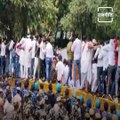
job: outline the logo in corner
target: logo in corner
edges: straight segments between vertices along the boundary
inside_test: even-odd
[[[98,13],[98,17],[97,21],[100,23],[112,23],[113,21],[113,12],[114,12],[112,7],[98,7],[97,11]]]

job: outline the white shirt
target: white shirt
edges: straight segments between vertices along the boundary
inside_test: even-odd
[[[45,47],[45,43],[42,41],[40,44],[40,52],[39,57],[42,61],[43,60],[45,59],[45,55],[44,51]]]
[[[32,58],[35,58],[35,52],[36,44],[36,40],[34,40],[31,42],[32,46],[32,52],[31,50],[32,54]]]
[[[81,45],[82,47],[81,43],[82,45],[81,41],[82,40],[80,40],[77,38],[76,38],[72,45],[71,50],[73,53],[74,51],[74,60],[80,60],[81,56]]]
[[[57,80],[60,81],[61,81],[64,73],[64,67],[65,69],[63,62],[62,61],[58,61],[58,63],[56,65],[57,76]]]
[[[120,66],[120,47],[118,47],[118,66]]]
[[[108,52],[104,50],[102,51],[103,53],[103,70],[107,69],[108,65]]]
[[[53,48],[50,42],[48,42],[45,49],[45,54],[47,58],[52,58],[53,56]]]
[[[1,50],[0,54],[1,56],[5,56],[6,54],[6,45],[2,42],[0,46]]]
[[[10,41],[9,50],[11,50],[12,49],[14,44],[15,44],[13,40]]]
[[[64,65],[64,70],[63,77],[62,84],[65,84],[67,81],[68,76],[69,72],[69,68],[67,64],[65,67]]]
[[[103,49],[103,50],[108,51],[108,64],[113,66],[114,64],[115,66],[115,61],[114,48],[114,44],[112,40],[110,40],[110,43],[104,46]]]
[[[94,58],[98,57],[97,66],[99,67],[103,67],[103,54],[102,50],[103,52],[102,48],[97,48]],[[101,45],[101,47],[102,47],[102,46]]]

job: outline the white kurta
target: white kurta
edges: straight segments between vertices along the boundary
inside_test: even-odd
[[[93,64],[92,65],[92,78],[93,80],[91,90],[92,92],[96,92],[97,88],[97,64],[95,63]]]
[[[35,56],[34,67],[33,79],[35,79],[36,74],[38,67],[39,63],[39,59],[40,58],[36,57]]]
[[[19,61],[20,65],[24,66],[25,65],[24,62],[24,50],[20,50],[20,56]]]
[[[89,83],[90,84],[91,84],[92,78],[92,58],[93,50],[88,48],[89,41],[88,43],[87,41],[87,44],[86,42],[82,53],[81,62],[81,73],[88,75],[86,77],[88,78],[86,78]],[[81,79],[82,79],[82,78],[81,77]]]
[[[19,56],[19,61],[20,65],[24,66],[25,64],[25,56],[24,58],[25,54],[24,56],[24,50],[22,49],[16,48],[16,52]],[[21,43],[19,43],[15,46],[19,46],[17,45],[21,44],[21,48],[23,48],[25,43],[25,38],[22,38],[20,42]]]
[[[24,56],[25,62],[24,60],[25,64],[25,67],[29,68],[31,66],[31,62],[32,56],[30,49],[32,48],[32,43],[30,38],[25,38],[24,51]]]

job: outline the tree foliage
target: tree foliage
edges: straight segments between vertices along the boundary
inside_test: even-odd
[[[95,37],[100,40],[101,39],[108,39],[109,36],[115,35],[119,35],[120,33],[119,29],[120,11],[120,4],[119,0],[78,0],[72,0],[69,5],[69,10],[68,14],[65,15],[61,20],[61,24],[63,28],[64,29],[77,31],[81,31],[81,34],[84,35],[88,35],[92,37]],[[98,23],[97,19],[98,17],[98,13],[97,8],[99,7],[113,7],[114,11],[114,19],[113,23]]]
[[[29,27],[30,33],[38,33],[43,32],[47,29],[51,29],[55,36],[58,30],[69,31],[80,31],[82,35],[88,35],[92,37],[94,37],[100,40],[101,39],[108,39],[109,36],[114,35],[119,35],[120,33],[120,0],[0,0],[0,34],[5,35],[6,35],[10,38],[13,36],[17,37],[21,37],[22,35],[27,33],[27,30]],[[104,7],[102,6],[113,7],[114,11],[114,19],[113,23],[98,23],[97,18],[98,18],[98,14],[97,9],[99,7]]]

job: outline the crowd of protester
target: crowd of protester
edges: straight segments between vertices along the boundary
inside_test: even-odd
[[[119,66],[120,68],[120,52],[119,37],[112,37],[109,42],[100,43],[93,39],[84,36],[81,40],[77,33],[69,36],[69,41],[66,47],[67,53],[67,58],[63,59],[60,49],[55,49],[50,41],[49,34],[47,36],[41,35],[37,36],[33,35],[28,35],[24,37],[19,41],[11,40],[6,44],[6,38],[2,38],[0,45],[0,102],[0,119],[7,120],[70,120],[120,120],[120,111],[116,110],[116,106],[114,105],[109,106],[107,102],[104,103],[103,109],[101,109],[101,102],[98,98],[95,103],[95,108],[92,107],[92,102],[93,102],[90,98],[85,101],[83,96],[72,96],[72,98],[69,97],[69,91],[67,88],[65,91],[65,95],[61,95],[61,84],[84,90],[93,93],[97,92],[102,95],[108,95],[111,99],[116,96],[119,101],[120,81],[119,75],[120,73]],[[10,80],[8,80],[8,76],[14,77],[14,78],[19,80],[15,80],[15,86],[11,87],[10,84]],[[48,91],[44,91],[44,87],[41,81],[50,82]],[[52,86],[52,82],[57,82],[56,87],[56,93],[53,93]],[[36,80],[34,83],[29,90],[29,85],[30,79]],[[21,82],[23,78],[25,78],[24,87],[21,86]],[[40,87],[38,82],[41,82]]]
[[[82,40],[78,34],[71,34],[69,37],[69,41],[66,47],[67,51],[67,59],[62,60],[62,57],[60,49],[55,49],[51,43],[49,35],[51,34],[49,32],[48,35],[29,35],[25,36],[19,41],[11,40],[7,43],[6,44],[6,39],[4,37],[1,41],[0,48],[0,71],[1,75],[18,77],[23,78],[28,78],[37,79],[35,78],[42,80],[46,82],[54,82],[56,81],[65,85],[69,85],[72,84],[72,87],[76,87],[80,89],[94,93],[98,92],[101,95],[108,95],[111,99],[114,97],[119,98],[120,96],[120,81],[119,76],[120,72],[119,67],[120,69],[120,52],[119,37],[111,37],[109,41],[110,42],[99,42],[94,39],[92,39],[88,37],[83,36]],[[77,73],[79,77],[77,79]]]
[[[120,110],[116,110],[116,106],[114,105],[109,105],[106,101],[102,107],[100,101],[98,98],[95,102],[95,108],[91,107],[93,102],[89,97],[87,100],[84,100],[84,96],[78,96],[80,97],[72,96],[72,98],[69,97],[69,90],[67,89],[66,88],[65,93],[63,96],[61,93],[61,84],[59,83],[56,84],[56,93],[53,93],[53,90],[51,82],[48,87],[48,91],[44,91],[44,84],[42,83],[38,84],[38,83],[37,79],[31,86],[31,88],[29,88],[29,79],[28,79],[24,82],[24,86],[21,86],[21,79],[15,80],[15,85],[11,89],[10,84],[10,80],[9,80],[2,77],[0,79],[1,80],[0,85],[0,120],[120,120]],[[103,109],[100,108],[103,107]]]

